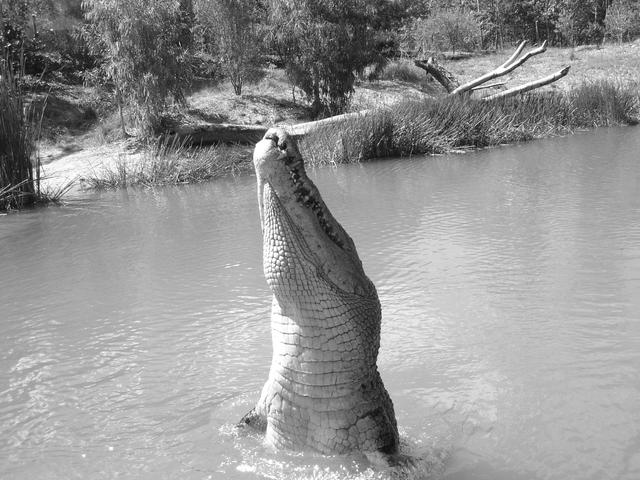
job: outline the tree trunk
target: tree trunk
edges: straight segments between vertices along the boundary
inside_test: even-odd
[[[415,60],[414,64],[420,68],[424,69],[427,73],[432,75],[445,89],[449,93],[459,87],[459,83],[455,76],[448,71],[432,57],[429,57],[426,61],[422,60]]]

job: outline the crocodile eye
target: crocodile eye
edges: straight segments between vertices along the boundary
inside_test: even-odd
[[[266,134],[264,138],[270,140],[275,141],[273,142],[277,145],[279,141],[279,138],[275,132],[270,132]]]

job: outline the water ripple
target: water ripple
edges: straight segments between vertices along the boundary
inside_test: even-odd
[[[327,203],[353,237],[368,275],[376,283],[383,308],[382,341],[379,360],[381,374],[393,399],[405,446],[420,456],[435,458],[444,479],[508,479],[523,478],[636,480],[640,471],[640,373],[640,294],[640,206],[638,161],[631,153],[639,150],[637,130],[604,130],[594,134],[455,156],[404,159],[313,171]],[[2,217],[0,229],[0,478],[15,478],[384,478],[389,475],[358,457],[322,457],[269,451],[259,435],[239,436],[232,425],[256,402],[270,365],[270,294],[262,275],[261,243],[253,177],[156,191],[135,190],[89,194],[67,206]]]

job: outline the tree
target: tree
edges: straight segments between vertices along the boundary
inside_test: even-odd
[[[432,11],[428,18],[415,20],[413,28],[416,44],[420,52],[450,50],[454,51],[462,49],[473,49],[481,44],[479,36],[480,28],[475,12],[457,6],[450,9],[437,9]]]
[[[339,113],[346,108],[351,94],[357,73],[362,73],[366,66],[374,62],[377,57],[375,45],[375,32],[373,25],[380,5],[384,0],[373,2],[362,0],[272,0],[270,6],[270,36],[272,44],[284,64],[288,75],[292,82],[304,92],[312,100],[312,107],[316,115],[325,112],[331,114]]]
[[[560,11],[557,27],[560,32],[567,41],[572,45],[584,43],[594,43],[601,42],[604,36],[604,22],[608,5],[611,0],[561,0]]]
[[[131,110],[137,126],[147,132],[158,129],[161,115],[170,97],[177,102],[183,102],[185,89],[191,81],[191,58],[189,33],[191,26],[187,22],[193,18],[191,1],[155,0],[84,0],[83,5],[88,25],[85,31],[85,36],[93,53],[101,58],[101,69],[115,87],[116,100],[120,108],[123,126],[122,108],[125,102],[131,105]]]
[[[198,10],[202,31],[201,33],[209,44],[207,49],[215,52],[219,59],[225,74],[230,81],[236,94],[240,96],[244,84],[259,78],[262,72],[261,66],[262,62],[261,48],[263,41],[263,31],[260,19],[266,17],[266,13],[258,0],[201,0],[198,5]]]
[[[42,46],[38,36],[37,22],[40,14],[52,14],[54,6],[51,0],[10,0],[6,2],[0,0],[0,29],[1,59],[8,58],[13,68],[19,67],[20,73],[37,73],[37,55]]]
[[[638,29],[640,25],[640,7],[635,0],[616,0],[613,4],[609,6],[605,20],[605,29],[607,36],[616,38],[620,44],[625,37],[630,38]]]

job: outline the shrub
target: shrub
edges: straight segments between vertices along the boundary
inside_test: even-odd
[[[85,18],[90,22],[85,28],[84,36],[93,54],[101,58],[100,66],[105,75],[115,86],[116,100],[121,109],[125,103],[130,105],[136,125],[146,134],[160,128],[160,118],[170,96],[177,102],[184,101],[184,93],[191,80],[191,41],[190,32],[193,15],[189,8],[190,2],[167,0],[84,0]]]
[[[621,44],[624,38],[629,39],[635,34],[640,32],[640,6],[638,6],[636,1],[630,0],[619,0],[608,7],[605,19],[605,31],[607,36],[614,38]]]
[[[480,29],[476,13],[458,8],[453,9],[436,9],[429,17],[415,20],[410,30],[412,43],[419,54],[425,54],[429,52],[450,50],[454,52],[458,50],[471,50],[480,45],[479,33]]]
[[[262,59],[261,55],[262,35],[259,25],[260,10],[258,4],[255,0],[217,0],[206,5],[215,10],[204,17],[203,22],[212,24],[207,26],[213,31],[217,41],[220,59],[224,73],[231,83],[236,95],[241,95],[243,84],[254,82],[260,79],[262,75]]]
[[[377,7],[364,0],[346,0],[338,3],[328,0],[273,0],[272,4],[270,37],[273,48],[277,51],[285,66],[288,75],[293,84],[302,90],[312,102],[314,113],[334,115],[345,110],[352,92],[356,74],[362,73],[365,67],[375,61],[377,54],[373,24],[376,17]]]

